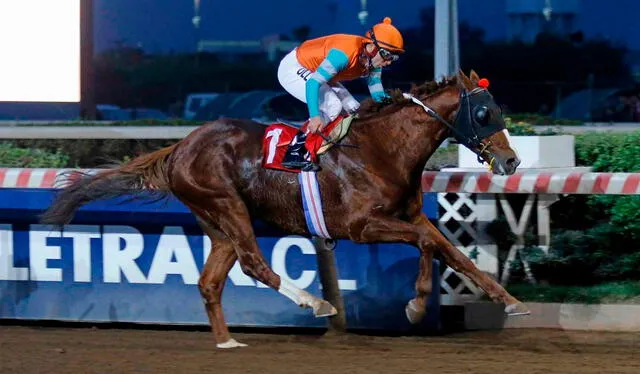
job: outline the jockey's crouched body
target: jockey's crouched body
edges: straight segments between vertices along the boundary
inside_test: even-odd
[[[292,141],[283,160],[283,167],[308,171],[320,170],[318,166],[311,161],[310,154],[304,145],[308,135],[317,132],[344,112],[349,115],[357,112],[360,104],[340,82],[361,78],[366,78],[371,97],[376,101],[383,101],[388,98],[383,89],[381,78],[382,69],[398,59],[400,53],[404,52],[402,35],[391,23],[391,19],[387,17],[382,22],[376,25],[364,36],[341,34],[335,34],[306,41],[285,56],[280,63],[278,71],[278,79],[283,88],[296,98],[307,104],[310,118],[304,132],[300,131]]]

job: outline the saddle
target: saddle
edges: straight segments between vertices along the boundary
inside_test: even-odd
[[[293,125],[282,122],[278,122],[267,126],[263,137],[262,160],[263,167],[267,168],[295,172],[299,174],[300,170],[292,170],[281,165],[289,145],[297,133],[306,131],[307,121],[299,128]],[[326,126],[321,132],[322,136],[318,134],[308,134],[305,146],[309,151],[315,163],[317,156],[325,153],[335,145],[339,143],[348,133],[352,121],[358,115],[349,115],[348,117],[340,116]]]
[[[346,136],[350,128],[351,123],[358,115],[350,115],[340,120],[342,117],[337,118],[337,119],[326,127],[328,128],[335,122],[336,124],[331,127],[328,132],[328,135],[323,134],[329,141],[324,139],[319,148],[316,154],[320,155],[326,152]]]

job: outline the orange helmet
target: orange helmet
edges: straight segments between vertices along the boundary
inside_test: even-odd
[[[396,27],[393,27],[391,18],[385,17],[382,23],[374,25],[372,29],[366,33],[365,37],[370,40],[379,48],[385,49],[392,52],[399,53],[404,53],[403,37]]]

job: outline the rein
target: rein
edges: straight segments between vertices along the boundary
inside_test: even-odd
[[[496,158],[487,150],[492,144],[490,140],[486,143],[479,139],[475,132],[470,136],[464,133],[455,126],[458,120],[458,115],[453,125],[446,120],[434,110],[430,108],[417,98],[409,93],[403,93],[404,98],[420,106],[427,114],[436,119],[450,130],[458,140],[462,139],[461,143],[465,145],[469,149],[476,154],[478,162],[481,164],[487,163],[490,171],[492,171]],[[328,136],[326,136],[320,131],[314,132],[328,143],[336,147],[342,147],[359,148],[359,145],[345,144],[331,140]],[[460,107],[463,106],[462,100],[467,100],[474,95],[483,92],[486,88],[478,87],[468,92],[464,92],[460,95],[461,99]],[[486,160],[482,157],[486,155]],[[480,148],[478,152],[477,148]]]
[[[322,132],[318,130],[314,133],[318,135],[322,138],[322,139],[326,141],[327,143],[332,144],[336,147],[346,147],[359,148],[359,146],[351,144],[346,144],[338,143],[332,140],[328,137],[323,134],[322,133]]]

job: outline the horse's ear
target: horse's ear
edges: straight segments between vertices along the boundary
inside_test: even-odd
[[[467,90],[471,90],[474,88],[474,84],[471,81],[469,77],[468,78],[460,68],[458,71],[458,85],[462,88],[466,89]]]
[[[458,78],[463,79],[467,78],[466,74],[460,69],[458,69],[457,76],[458,74]]]
[[[471,81],[474,85],[478,85],[477,84],[480,79],[480,78],[477,73],[473,70],[472,69],[469,77]]]

